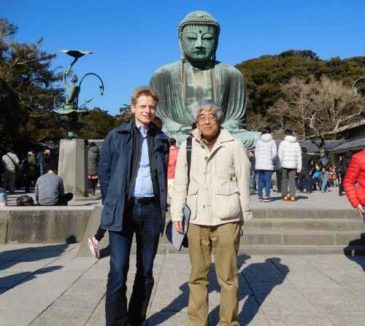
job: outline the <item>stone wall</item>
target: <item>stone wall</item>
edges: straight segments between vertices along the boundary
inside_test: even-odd
[[[18,207],[8,207],[0,209],[0,243],[41,243],[80,242],[83,238],[87,226],[93,214],[99,214],[95,217],[96,221],[100,219],[100,210],[96,210],[95,206],[83,207],[55,207],[50,207]]]

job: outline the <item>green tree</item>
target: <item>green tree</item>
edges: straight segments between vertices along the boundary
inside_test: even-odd
[[[343,85],[350,87],[355,79],[361,76],[365,75],[365,57],[358,57],[341,60],[340,58],[334,58],[328,61],[319,59],[317,55],[312,51],[308,50],[289,50],[277,55],[265,55],[258,58],[248,60],[241,63],[236,66],[243,74],[247,83],[248,103],[248,123],[249,129],[258,130],[270,123],[271,119],[268,114],[271,109],[279,99],[283,100],[283,85],[288,84],[292,78],[299,78],[305,82],[320,81],[324,75],[331,79],[343,82]],[[364,93],[365,87],[365,83],[359,83],[359,91]]]
[[[15,95],[21,111],[21,118],[19,118],[18,138],[24,139],[23,147],[30,146],[31,143],[37,142],[49,137],[55,139],[63,134],[62,128],[57,128],[59,120],[52,112],[53,106],[53,100],[56,94],[63,91],[58,86],[62,74],[55,73],[51,68],[52,61],[55,57],[55,54],[50,54],[41,50],[42,43],[42,39],[34,43],[19,43],[13,39],[17,31],[17,27],[9,22],[5,18],[0,18],[0,77],[9,87]],[[3,106],[2,111],[7,110]]]
[[[24,125],[24,113],[21,107],[18,102],[16,94],[6,82],[0,78],[0,154],[4,154],[10,149],[16,149],[16,145],[20,144],[21,142],[22,129]]]
[[[103,139],[107,134],[115,125],[115,118],[110,115],[105,111],[99,108],[94,108],[90,113],[84,116],[79,119],[80,123],[80,129],[79,136],[86,139]]]

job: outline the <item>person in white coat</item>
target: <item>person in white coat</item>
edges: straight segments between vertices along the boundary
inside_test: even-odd
[[[4,174],[4,188],[12,193],[15,193],[17,172],[19,168],[19,165],[20,161],[17,155],[11,150],[2,156],[2,162]]]
[[[177,160],[174,185],[171,203],[171,218],[175,225],[178,232],[183,232],[182,212],[185,204],[190,208],[191,214],[187,233],[191,268],[189,282],[188,325],[207,325],[209,308],[208,301],[208,274],[211,267],[213,254],[218,282],[220,286],[220,302],[219,325],[238,325],[238,278],[237,259],[240,237],[240,229],[244,221],[252,218],[249,184],[250,172],[250,164],[246,150],[240,141],[236,139],[226,130],[220,127],[223,119],[223,110],[215,103],[210,100],[199,105],[195,113],[195,119],[197,128],[192,131],[190,177],[188,177],[188,170],[186,142],[181,145]]]
[[[301,148],[298,142],[297,143],[297,138],[293,135],[293,131],[289,129],[285,129],[285,136],[284,140],[280,143],[278,153],[282,170],[282,184],[281,189],[283,200],[288,201],[296,201],[296,188],[295,179],[296,173],[300,173],[302,168],[302,161]],[[289,190],[290,196],[288,196],[288,183],[289,185]]]
[[[267,202],[270,201],[270,193],[272,185],[272,175],[274,168],[274,160],[277,154],[277,148],[276,143],[272,136],[270,127],[267,127],[262,130],[262,134],[256,144],[255,151],[255,169],[258,176],[258,192],[259,200]],[[263,190],[265,187],[265,198],[263,195]]]

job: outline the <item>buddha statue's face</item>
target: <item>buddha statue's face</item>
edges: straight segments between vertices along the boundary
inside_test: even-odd
[[[195,25],[188,25],[182,30],[181,39],[181,47],[183,51],[184,55],[187,60],[191,62],[204,63],[209,61],[212,57],[216,50],[218,43],[218,36],[214,27],[207,25],[203,26]]]

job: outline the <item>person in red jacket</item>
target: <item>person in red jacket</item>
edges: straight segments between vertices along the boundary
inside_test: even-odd
[[[176,145],[176,141],[173,137],[169,139],[170,143],[169,155],[168,166],[168,192],[169,196],[170,196],[172,192],[173,182],[174,184],[175,171],[177,159],[179,149]]]
[[[344,190],[348,199],[353,207],[357,209],[361,217],[365,216],[364,215],[365,199],[365,149],[352,156],[345,175],[343,183]]]

